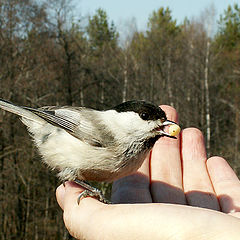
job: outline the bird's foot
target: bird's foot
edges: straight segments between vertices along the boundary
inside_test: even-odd
[[[82,192],[80,194],[77,199],[77,203],[79,204],[81,199],[87,197],[94,197],[98,199],[101,202],[108,204],[110,203],[104,196],[100,190],[94,187],[93,187],[87,183],[83,181],[76,179],[73,181],[78,184],[80,186],[86,189]]]

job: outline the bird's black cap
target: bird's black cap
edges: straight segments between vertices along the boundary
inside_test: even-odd
[[[127,101],[120,104],[112,108],[118,112],[126,112],[130,111],[138,113],[140,117],[144,120],[155,120],[162,119],[163,121],[167,120],[165,112],[159,107],[158,106],[148,102],[144,101],[137,100],[133,100],[131,101]]]

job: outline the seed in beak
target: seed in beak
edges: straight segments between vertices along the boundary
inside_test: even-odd
[[[181,128],[176,124],[172,124],[174,125],[170,125],[169,128],[168,133],[169,131],[170,136],[177,136],[181,130]]]

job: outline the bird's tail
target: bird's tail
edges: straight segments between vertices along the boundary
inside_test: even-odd
[[[0,99],[0,108],[4,110],[15,114],[26,119],[35,121],[40,122],[44,121],[43,120],[35,114],[28,110],[14,104],[3,99]]]

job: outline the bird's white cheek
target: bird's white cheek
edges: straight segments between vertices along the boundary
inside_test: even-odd
[[[118,113],[114,111],[106,111],[102,116],[103,121],[108,127],[111,131],[121,138],[122,137],[128,135],[135,135],[142,132],[146,132],[150,131],[151,127],[151,126],[148,122],[141,119],[137,113],[132,112],[128,112]]]

